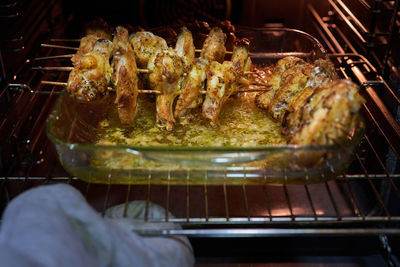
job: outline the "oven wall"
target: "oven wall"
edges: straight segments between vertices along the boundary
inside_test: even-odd
[[[306,8],[308,4],[311,4],[317,8],[319,12],[326,14],[329,8],[329,4],[328,1],[314,0],[275,0],[271,1],[255,0],[241,2],[242,8],[242,13],[238,20],[238,24],[259,27],[284,27],[295,28],[304,30],[309,22],[309,18],[307,14]]]

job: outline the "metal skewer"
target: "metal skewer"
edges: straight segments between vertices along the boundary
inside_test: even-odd
[[[79,42],[82,40],[80,39],[50,39],[50,41],[55,42]]]
[[[32,67],[32,70],[45,71],[71,71],[75,68],[73,67],[57,67],[59,66],[51,67],[53,66],[47,67],[43,67],[37,66],[39,67]],[[143,73],[149,73],[151,72],[147,69],[137,69],[138,72]]]
[[[201,53],[202,51],[202,49],[195,49],[196,54],[197,53]],[[232,54],[234,52],[230,51],[227,51],[224,53],[228,54]]]
[[[62,82],[48,81],[43,80],[41,83],[47,85],[51,85],[62,86],[66,87],[67,85],[67,83],[66,82]],[[269,91],[266,89],[247,89],[245,90],[240,90],[236,91],[236,93],[240,93],[257,92],[262,92]],[[154,94],[161,94],[161,92],[157,90],[138,90],[139,93]],[[206,94],[207,91],[205,90],[200,90],[201,94]],[[263,88],[267,88],[266,86],[262,86]],[[249,86],[244,86],[249,88],[251,87]],[[245,87],[240,87],[243,88]]]
[[[64,55],[60,55],[50,56],[42,57],[34,58],[35,61],[44,60],[58,59],[65,58],[72,58],[74,54],[66,54]]]
[[[73,69],[73,67],[32,67],[32,70],[45,71],[72,71]]]
[[[59,45],[47,44],[41,44],[42,47],[56,48],[67,49],[72,50],[76,50],[76,51],[80,49],[77,47],[63,46]]]
[[[42,47],[57,48],[68,49],[75,50],[79,50],[79,48],[77,47],[64,46],[52,44],[41,44]],[[52,39],[49,41],[65,41],[76,42],[74,41],[79,39],[77,39]],[[203,50],[201,49],[195,49],[195,52],[199,53]],[[234,52],[230,51],[226,51],[226,54],[231,54]],[[254,55],[251,53],[249,53],[249,55]]]
[[[42,84],[49,85],[63,86],[66,87],[67,85],[67,83],[66,82],[62,82],[48,81],[42,80],[44,81],[41,81]],[[156,90],[138,90],[139,93],[154,94],[161,94],[161,92]]]
[[[75,68],[73,67],[67,67],[49,66],[43,67],[40,66],[36,67],[32,67],[32,70],[45,71],[71,71]],[[151,71],[147,69],[139,69],[138,67],[137,71],[141,73],[151,73]],[[255,72],[246,71],[248,72],[244,72],[244,74],[251,74]]]

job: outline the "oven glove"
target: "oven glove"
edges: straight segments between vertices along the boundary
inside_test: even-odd
[[[118,219],[104,218],[92,208],[88,204],[82,195],[71,186],[63,184],[43,186],[26,191],[11,201],[4,212],[0,232],[0,252],[1,266],[56,266],[60,267],[69,266],[192,266],[194,262],[193,253],[188,242],[181,242],[175,239],[160,237],[146,237],[138,235]]]
[[[127,226],[130,230],[135,231],[146,231],[166,229],[182,229],[179,225],[172,223],[168,222],[164,222],[160,223],[161,220],[164,220],[166,213],[165,209],[160,206],[150,202],[148,202],[148,207],[147,222],[145,219],[146,201],[133,201],[128,203],[128,205],[123,204],[117,205],[107,209],[104,216],[108,218],[116,220],[121,223]],[[174,218],[174,216],[168,211],[168,218]],[[126,205],[126,216],[124,216],[125,207]]]

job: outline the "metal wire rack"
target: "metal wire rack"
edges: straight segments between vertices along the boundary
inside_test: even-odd
[[[247,185],[232,186],[228,183],[221,186],[206,185],[194,186],[152,185],[150,171],[148,185],[103,185],[86,183],[68,175],[57,160],[54,150],[45,133],[45,120],[56,98],[59,87],[46,87],[40,84],[41,79],[63,81],[67,79],[66,73],[40,73],[31,70],[31,63],[28,59],[14,76],[13,83],[26,83],[34,92],[28,93],[23,89],[4,87],[0,94],[7,108],[2,114],[0,128],[2,174],[0,178],[0,192],[2,208],[16,195],[34,186],[56,183],[68,183],[80,190],[94,208],[103,213],[107,208],[117,204],[125,203],[125,209],[131,200],[145,200],[147,215],[150,201],[166,208],[165,217],[158,220],[150,219],[145,215],[144,221],[153,222],[174,222],[180,225],[182,229],[143,230],[141,234],[154,235],[169,235],[186,234],[190,236],[276,236],[321,234],[326,235],[347,235],[400,234],[400,190],[400,175],[397,169],[397,161],[400,151],[400,132],[398,124],[393,118],[391,108],[384,104],[380,98],[387,96],[391,97],[399,104],[398,99],[366,58],[357,54],[336,53],[329,55],[341,75],[360,84],[368,103],[363,107],[367,126],[367,133],[356,154],[353,162],[346,172],[331,181],[318,184],[299,185],[287,184],[271,184],[267,176],[264,184],[259,186]],[[174,218],[170,217],[168,212],[174,214]]]

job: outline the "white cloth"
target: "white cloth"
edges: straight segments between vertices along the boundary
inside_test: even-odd
[[[142,237],[131,230],[138,229],[160,227],[168,229],[177,228],[173,223],[144,224],[142,221],[128,218],[143,218],[145,203],[141,201],[130,202],[128,207],[127,218],[122,218],[123,206],[117,206],[108,210],[104,218],[90,207],[83,197],[77,190],[70,186],[61,184],[38,187],[25,192],[10,202],[3,215],[3,219],[0,231],[0,256],[1,266],[47,266],[52,267],[75,266],[192,266],[194,262],[193,252],[189,242],[186,237]],[[157,218],[164,217],[165,210],[158,206],[151,204],[149,208],[149,218]]]

